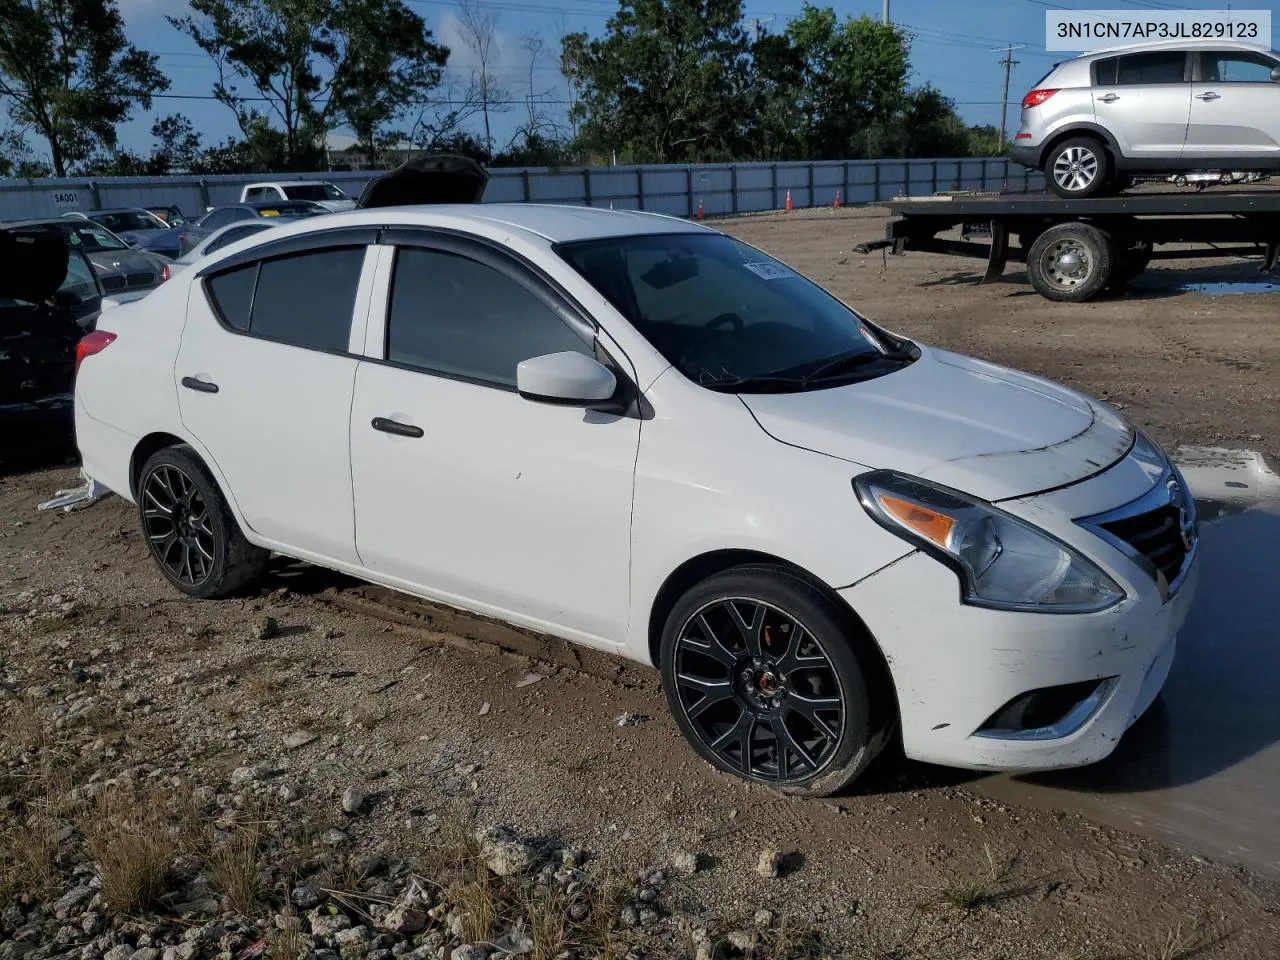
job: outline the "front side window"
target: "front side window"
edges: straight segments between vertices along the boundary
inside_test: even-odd
[[[1221,83],[1272,83],[1271,74],[1280,64],[1260,54],[1245,52],[1210,52],[1201,54],[1202,77],[1204,82]]]
[[[110,213],[94,214],[91,219],[112,231],[118,233],[122,232],[160,230],[167,229],[168,225],[158,218],[148,212],[139,210]]]
[[[714,389],[793,391],[882,375],[911,360],[910,345],[890,342],[871,330],[859,316],[819,286],[752,247],[727,236],[708,232],[609,238],[558,245],[557,251],[688,379]]]
[[[521,361],[546,354],[574,351],[590,355],[590,346],[569,327],[551,307],[522,284],[496,268],[459,255],[417,248],[402,248],[397,252],[388,318],[386,359],[427,371],[503,386],[516,385],[516,367]]]
[[[1186,54],[1182,51],[1166,51],[1127,55],[1117,58],[1117,74],[1115,83],[1119,85],[1138,85],[1175,84],[1185,82]]]

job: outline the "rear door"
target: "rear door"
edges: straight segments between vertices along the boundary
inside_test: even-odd
[[[1199,53],[1190,109],[1190,120],[1185,156],[1189,158],[1243,159],[1280,157],[1280,83],[1271,79],[1272,71],[1280,66],[1280,61],[1260,52],[1237,50],[1207,50]]]
[[[356,563],[348,438],[351,397],[357,364],[352,343],[362,349],[368,306],[368,281],[364,269],[376,231],[363,228],[303,236],[257,248],[216,265],[192,285],[185,328],[175,370],[182,421],[215,466],[249,527],[283,552],[309,559]]]
[[[1180,158],[1186,138],[1191,99],[1191,54],[1184,50],[1136,53],[1101,59],[1093,64],[1093,96],[1096,122],[1113,134],[1125,158],[1172,159]]]

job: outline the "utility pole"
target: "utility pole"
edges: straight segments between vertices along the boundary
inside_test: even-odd
[[[885,24],[889,24],[891,20],[890,15],[890,0],[883,0],[882,7],[882,22]]]
[[[1003,89],[1001,101],[1001,115],[999,151],[1003,152],[1005,148],[1007,128],[1007,110],[1011,73],[1012,67],[1021,62],[1012,59],[1012,52],[1016,49],[1024,48],[1026,44],[1012,44],[1004,48],[996,48],[991,52],[1003,52],[1005,57],[1001,62],[1004,67]]]
[[[763,33],[763,27],[774,20],[774,17],[770,16],[768,17],[747,18],[746,22],[753,25],[755,34],[755,42],[759,42]]]

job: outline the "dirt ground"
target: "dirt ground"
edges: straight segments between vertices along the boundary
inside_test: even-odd
[[[59,734],[84,737],[77,754],[99,766],[92,780],[177,778],[229,792],[243,767],[289,786],[287,805],[346,832],[358,847],[388,852],[420,845],[439,812],[465,801],[480,824],[512,824],[523,836],[552,838],[634,871],[670,867],[679,853],[698,853],[700,869],[667,884],[649,929],[624,934],[630,955],[691,957],[690,923],[723,936],[768,908],[794,931],[813,930],[825,946],[776,956],[1080,960],[1280,957],[1280,890],[1237,867],[1215,863],[1066,814],[1020,808],[972,793],[966,776],[885,757],[848,796],[828,801],[790,798],[719,774],[697,759],[668,717],[655,671],[390,594],[324,571],[281,561],[252,599],[201,603],[182,599],[150,564],[133,508],[115,497],[71,513],[36,513],[35,504],[75,480],[72,467],[0,474],[0,726],[0,773],[14,779],[27,763],[12,740],[24,697],[48,719],[75,705]],[[862,210],[742,219],[722,226],[815,277],[868,315],[910,336],[1053,377],[1115,402],[1164,441],[1252,446],[1279,452],[1277,295],[1217,297],[1153,292],[1081,306],[1048,304],[1017,277],[984,288],[967,261],[916,254],[888,261],[851,252],[854,242],[883,236],[883,220]],[[346,817],[336,799],[353,784],[371,797],[367,813]],[[754,867],[766,847],[785,854],[782,876],[763,879]],[[280,632],[261,640],[253,628],[265,616],[276,618]],[[289,750],[283,738],[302,729],[315,741]],[[111,717],[109,737],[94,731]]]
[[[990,285],[979,284],[985,261],[918,253],[897,257],[853,252],[854,244],[884,238],[884,210],[847,208],[728,220],[715,225],[778,257],[821,283],[854,307],[889,328],[925,342],[1043,375],[1117,404],[1162,442],[1256,448],[1274,457],[1280,450],[1280,279],[1273,292],[1217,296],[1177,292],[1180,284],[1217,282],[1226,284],[1262,281],[1256,262],[1201,260],[1158,261],[1121,296],[1078,305],[1049,302],[1032,291],[1021,264],[1010,263],[1002,280]]]

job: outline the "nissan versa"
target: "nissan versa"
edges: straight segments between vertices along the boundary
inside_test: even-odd
[[[222,248],[138,302],[110,309],[82,344],[74,407],[85,472],[134,502],[158,569],[193,598],[223,597],[249,585],[276,551],[417,595],[660,666],[670,710],[695,750],[716,767],[793,792],[832,794],[861,774],[897,726],[908,757],[974,769],[1067,767],[1102,759],[1162,688],[1194,589],[1197,549],[1194,505],[1179,474],[1159,448],[1106,405],[1044,380],[913,342],[865,319],[789,267],[741,242],[694,223],[647,214],[537,205],[472,204],[362,209],[280,226]]]

